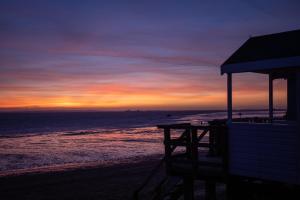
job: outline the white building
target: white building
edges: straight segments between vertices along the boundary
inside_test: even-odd
[[[296,184],[300,184],[300,30],[292,31],[250,38],[221,65],[221,74],[227,74],[228,116],[228,154],[229,174],[234,176],[247,177]],[[264,74],[269,77],[269,119],[268,123],[260,123],[232,122],[232,77],[236,73],[243,73],[246,72],[251,72]],[[287,80],[287,112],[286,121],[279,121],[273,120],[273,79],[283,78]]]

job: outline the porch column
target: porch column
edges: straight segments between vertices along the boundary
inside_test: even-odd
[[[292,121],[296,121],[297,119],[297,93],[298,95],[297,88],[297,74],[295,73],[291,73],[293,74],[289,74],[287,80],[287,120]]]
[[[272,123],[273,120],[273,77],[271,73],[269,75],[269,118]]]
[[[232,121],[232,75],[231,73],[227,73],[227,110],[228,116],[227,123],[231,123]]]
[[[300,124],[299,126],[300,122],[300,73],[298,70],[297,75],[297,93],[296,91],[297,97],[297,114],[296,119],[297,117],[299,132],[300,130]]]

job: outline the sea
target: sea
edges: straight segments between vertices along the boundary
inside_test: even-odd
[[[163,155],[163,132],[155,126],[161,124],[190,123],[195,125],[204,124],[214,119],[225,119],[227,114],[225,111],[116,111],[110,112],[88,111],[24,111],[22,112],[0,112],[0,176],[19,174],[25,173],[64,170],[94,166],[103,166],[126,162],[133,162],[147,156],[154,155]],[[238,111],[233,113],[233,117],[260,117],[267,116],[268,112],[263,110],[259,111],[251,111]],[[278,111],[275,115],[283,115],[283,111]]]

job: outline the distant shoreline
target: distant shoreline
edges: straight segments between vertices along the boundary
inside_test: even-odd
[[[175,113],[173,112],[180,113],[190,112],[201,113],[199,114],[204,113],[223,112],[227,112],[227,110],[225,109],[200,109],[192,110],[194,109],[188,110],[138,110],[131,109],[125,110],[108,110],[88,109],[6,109],[0,108],[0,114],[5,113],[53,113],[69,113],[67,112],[74,113],[90,112],[93,113],[112,113],[133,112],[162,112],[169,113],[167,112]],[[259,109],[234,109],[233,112],[240,112],[259,111],[268,111],[268,109],[261,109],[257,108]],[[281,109],[274,109],[274,111],[284,111],[287,109],[283,109],[279,108]]]

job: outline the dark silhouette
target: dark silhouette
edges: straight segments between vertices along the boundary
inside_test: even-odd
[[[300,199],[300,193],[300,139],[300,30],[292,31],[250,38],[231,56],[221,65],[221,74],[226,73],[228,78],[228,117],[226,121],[211,121],[209,125],[199,126],[188,124],[158,125],[164,132],[165,155],[162,161],[165,165],[166,174],[155,188],[152,199],[178,199],[181,195],[186,200],[194,200],[194,185],[196,180],[201,180],[205,182],[205,189],[206,199],[217,199],[218,185],[226,184],[227,199]],[[232,73],[252,72],[269,75],[269,117],[266,119],[260,118],[241,120],[242,114],[238,120],[232,118]],[[287,115],[283,118],[275,118],[273,112],[273,80],[282,78],[287,80]],[[145,188],[151,177],[155,177],[156,169],[145,182],[134,194],[134,199],[144,199],[142,190]],[[182,134],[177,137],[173,135],[174,130],[181,130]],[[175,177],[179,178],[176,183],[167,180]],[[185,150],[176,151],[180,147]],[[209,139],[204,141],[207,134]]]

